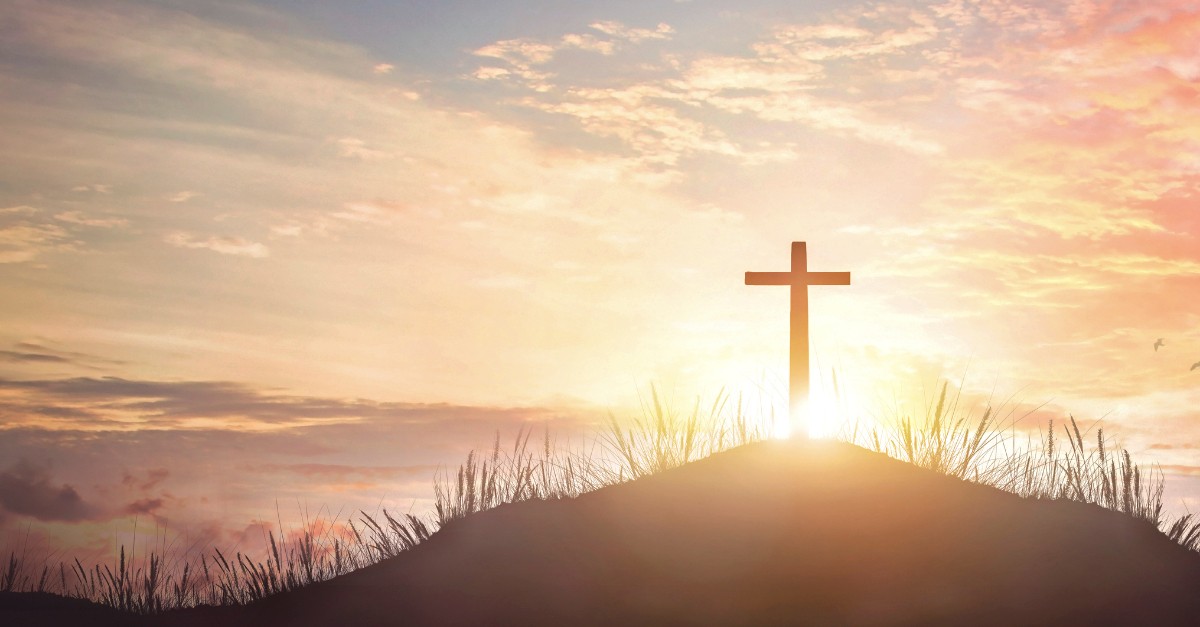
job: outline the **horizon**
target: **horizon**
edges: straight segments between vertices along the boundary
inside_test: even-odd
[[[1098,420],[1141,462],[1159,464],[1167,478],[1167,507],[1200,512],[1200,356],[1200,273],[1195,42],[1200,16],[1187,2],[1128,8],[1084,0],[1053,8],[1031,3],[742,3],[737,11],[702,1],[556,4],[548,1],[403,3],[51,2],[9,0],[4,17],[0,159],[0,527],[6,540],[107,553],[134,520],[223,544],[253,541],[281,503],[332,509],[427,507],[433,470],[526,425],[576,438],[609,413],[633,415],[652,384],[681,408],[725,390],[753,407],[776,408],[786,397],[788,312],[784,291],[746,287],[744,272],[786,268],[788,242],[809,241],[810,267],[853,272],[852,286],[811,291],[814,394],[831,407],[834,371],[844,414],[867,421],[900,405],[919,415],[939,380],[962,381],[965,406],[1006,401],[1029,431],[1073,415],[1086,425]]]

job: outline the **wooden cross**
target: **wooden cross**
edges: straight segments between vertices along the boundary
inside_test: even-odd
[[[789,401],[793,425],[800,432],[795,435],[804,435],[804,424],[795,424],[803,420],[810,389],[809,325],[808,306],[808,285],[850,285],[850,272],[809,272],[807,268],[806,242],[793,242],[791,250],[791,272],[745,272],[745,285],[787,285],[791,288]]]

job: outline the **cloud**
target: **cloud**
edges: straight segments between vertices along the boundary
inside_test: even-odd
[[[1190,443],[1156,443],[1149,446],[1148,448],[1154,450],[1195,450],[1200,449],[1200,444]]]
[[[863,25],[830,23],[825,24],[776,27],[768,41],[755,46],[761,57],[794,58],[817,62],[828,62],[845,59],[859,60],[865,58],[894,56],[907,53],[910,49],[934,42],[942,33],[928,16],[918,11],[907,11],[885,6],[871,18],[862,20]],[[901,28],[894,28],[895,22],[900,22]]]
[[[502,40],[479,48],[474,51],[475,56],[488,57],[504,60],[516,66],[523,68],[547,63],[553,59],[558,48],[552,44],[520,39]]]
[[[351,419],[378,408],[369,405],[335,400],[298,397],[284,397],[258,391],[247,385],[228,382],[164,382],[132,380],[115,377],[90,378],[81,377],[68,379],[13,381],[0,380],[0,390],[22,393],[23,399],[38,398],[44,404],[70,406],[81,405],[92,408],[89,418],[128,416],[159,426],[166,426],[195,418],[226,419],[241,422],[285,423],[310,419]]]
[[[153,468],[144,471],[140,477],[136,474],[128,472],[124,473],[121,479],[121,484],[129,488],[145,491],[151,490],[167,479],[171,474],[168,468]]]
[[[174,203],[184,203],[199,195],[197,192],[186,190],[165,196],[167,201]]]
[[[549,81],[551,74],[534,68],[552,60],[558,50],[554,45],[526,40],[502,40],[474,50],[476,56],[496,59],[506,62],[510,67],[506,69],[481,67],[473,73],[474,78],[482,80],[492,80],[511,77],[520,79],[523,85],[535,91],[545,91],[551,88]]]
[[[60,355],[43,353],[0,350],[0,360],[18,363],[70,363],[70,360]]]
[[[636,153],[645,156],[648,162],[675,166],[683,156],[704,153],[735,156],[743,154],[743,150],[728,139],[721,131],[681,114],[675,107],[656,104],[653,92],[649,94],[639,89],[578,89],[572,91],[569,99],[555,103],[524,102],[529,105],[547,112],[569,115],[578,119],[583,129],[593,134],[619,138]]]
[[[113,193],[112,186],[111,184],[85,184],[72,187],[71,190],[75,192],[89,192],[108,195]]]
[[[719,108],[735,113],[750,113],[763,120],[796,123],[820,130],[845,134],[873,144],[896,147],[918,155],[926,156],[937,155],[944,152],[944,147],[938,142],[920,137],[920,132],[905,123],[874,121],[870,119],[873,115],[863,107],[850,104],[831,104],[801,93],[792,92],[774,95],[749,97],[736,97],[714,96],[707,101]]]
[[[121,218],[91,218],[79,211],[65,211],[54,215],[54,218],[59,221],[77,225],[101,228],[112,228],[128,224],[128,220]]]
[[[581,50],[608,56],[615,54],[620,43],[637,44],[650,40],[667,40],[675,32],[668,24],[659,24],[655,29],[632,28],[615,21],[601,21],[590,24],[590,28],[610,37],[604,40],[589,33],[566,33],[555,41],[538,40],[526,38],[500,40],[472,51],[475,56],[495,59],[507,63],[508,68],[489,66],[480,67],[470,75],[479,80],[514,79],[536,93],[552,90],[554,73],[540,68],[549,65],[564,50]]]
[[[164,236],[164,241],[176,247],[194,249],[207,249],[221,254],[254,258],[265,258],[269,256],[269,250],[266,245],[240,237],[230,236],[213,236],[202,238],[191,234],[176,232]]]
[[[399,421],[432,419],[443,414],[452,415],[460,411],[452,406],[288,395],[239,383],[216,381],[153,381],[108,377],[78,377],[66,379],[23,380],[0,379],[0,401],[6,401],[7,423],[12,426],[25,425],[59,428],[117,427],[140,428],[225,428],[237,430],[295,427],[324,423],[352,423],[367,420]],[[544,409],[494,411],[542,415]]]
[[[546,364],[604,348],[634,310],[611,302],[615,314],[572,325],[582,298],[670,299],[651,284],[691,247],[739,235],[692,213],[692,204],[670,189],[682,179],[664,162],[681,154],[721,154],[731,148],[723,132],[680,116],[639,137],[613,125],[603,144],[617,147],[625,136],[645,147],[645,155],[555,145],[524,119],[463,96],[482,89],[449,81],[419,82],[400,63],[383,81],[370,70],[379,60],[363,48],[262,27],[257,9],[194,13],[169,4],[114,2],[70,5],[18,1],[5,16],[16,24],[7,44],[65,72],[53,81],[23,65],[0,67],[0,80],[30,88],[5,92],[0,114],[24,120],[20,155],[0,150],[0,170],[36,169],[63,190],[83,180],[111,183],[112,195],[62,194],[44,200],[48,212],[81,211],[86,220],[120,214],[133,227],[95,234],[76,224],[53,223],[90,245],[88,263],[45,284],[46,299],[28,301],[40,335],[85,336],[172,376],[196,377],[209,370],[296,388],[379,396],[402,380],[424,398],[488,404],[512,398],[544,398],[563,392],[578,395],[579,376],[562,367],[551,378],[534,374]],[[603,57],[610,41],[614,57],[638,47],[660,51],[652,40],[636,45],[592,29],[547,42],[561,53],[532,71],[554,73]],[[663,116],[650,93],[639,103],[619,102],[622,93],[599,105],[609,117],[628,115],[644,126]],[[545,287],[519,298],[472,283],[483,276],[525,276]],[[589,268],[587,290],[574,275],[547,268],[546,259],[569,261]],[[787,149],[762,150],[752,145],[735,147],[741,160],[787,158]],[[455,372],[465,354],[482,369],[477,383],[464,387]],[[538,49],[514,44],[495,51],[520,63],[539,58]],[[496,335],[477,325],[481,308],[510,333]],[[205,202],[167,203],[183,191],[201,194]],[[229,274],[230,254],[258,257]],[[155,316],[124,316],[125,306],[155,312]],[[241,310],[246,293],[259,303],[253,313]],[[652,247],[631,244],[659,240],[669,231],[669,243]],[[435,97],[414,100],[408,95],[426,89]],[[58,94],[55,109],[43,106],[47,94]],[[584,386],[598,390],[607,385],[589,377]],[[512,357],[502,363],[482,356],[504,353]],[[690,263],[714,268],[715,256]],[[181,254],[180,248],[224,254]],[[298,328],[312,341],[293,341]],[[93,322],[78,325],[76,311]],[[122,86],[144,85],[137,95]],[[396,359],[407,352],[423,359]]]
[[[19,207],[10,209],[0,214],[0,264],[11,264],[29,262],[50,251],[73,250],[74,244],[69,233],[63,227],[37,219],[38,210],[26,207]]]
[[[29,516],[44,521],[76,522],[96,517],[99,512],[98,508],[84,501],[75,488],[66,484],[54,485],[48,467],[35,465],[24,458],[0,472],[0,508],[12,514]]]
[[[367,146],[365,141],[357,138],[348,137],[338,139],[339,153],[343,157],[367,160],[381,159],[393,156],[385,151],[371,148]]]
[[[165,500],[161,498],[142,498],[129,503],[122,508],[122,514],[127,515],[154,515],[165,506]]]
[[[658,24],[654,29],[638,28],[632,28],[616,21],[598,21],[589,25],[589,27],[617,39],[638,43],[648,40],[668,40],[675,32],[671,26],[665,23]]]
[[[127,224],[127,220],[120,218],[98,218],[90,217],[78,210],[63,211],[50,216],[40,208],[24,205],[0,208],[0,263],[22,263],[32,261],[50,252],[76,252],[85,248],[84,243],[79,237],[89,229],[109,229]]]
[[[682,158],[700,155],[720,155],[750,166],[796,158],[794,145],[747,141],[725,130],[734,124],[716,125],[710,112],[716,110],[757,121],[761,129],[783,122],[927,156],[943,153],[943,144],[903,118],[894,102],[874,102],[862,93],[880,81],[907,86],[928,78],[924,74],[891,67],[880,73],[877,58],[913,56],[936,41],[940,31],[929,18],[917,12],[885,12],[878,20],[888,25],[855,26],[837,23],[776,27],[742,55],[673,56],[670,62],[656,64],[650,80],[596,70],[608,87],[590,87],[593,79],[545,70],[559,50],[559,43],[526,39],[501,41],[477,50],[475,54],[506,60],[511,68],[479,68],[475,78],[521,80],[535,93],[520,100],[520,104],[539,111],[576,117],[582,129],[596,135],[619,138],[627,148],[652,163],[676,167]],[[674,30],[665,24],[654,30],[631,29],[615,22],[597,22],[591,27],[618,40],[634,42],[670,38]],[[862,78],[854,78],[848,90],[845,79],[857,73],[842,66],[847,63],[862,64]],[[739,129],[736,135],[753,136],[764,132]]]
[[[776,59],[713,56],[699,58],[690,64],[679,79],[671,81],[671,85],[682,92],[684,97],[697,104],[722,92],[794,94],[805,91],[825,77],[825,69],[819,64],[803,60],[789,63],[781,63]]]
[[[388,74],[392,72],[395,68],[394,64],[384,63],[379,63],[373,66],[372,71],[376,74]]]
[[[41,508],[43,515],[58,514],[66,525],[55,547],[61,549],[110,540],[114,525],[93,522],[152,515],[165,533],[207,538],[222,548],[233,545],[248,520],[282,518],[285,529],[303,518],[293,506],[333,512],[377,511],[381,504],[392,510],[424,512],[432,496],[431,479],[438,468],[454,468],[471,448],[489,446],[499,432],[506,441],[522,429],[535,429],[535,441],[544,426],[559,437],[576,437],[584,425],[601,421],[601,410],[575,407],[474,407],[446,404],[420,404],[289,395],[274,390],[217,382],[164,382],[100,379],[10,382],[0,387],[5,428],[0,430],[0,459],[38,459],[54,466],[55,474],[40,473],[21,483],[49,486],[41,491],[70,504],[70,487],[86,507]],[[44,406],[64,408],[87,407],[99,414],[95,419],[56,422],[29,413]],[[230,420],[206,419],[202,424],[162,417],[154,423],[128,430],[135,418],[151,411],[174,415],[225,416]],[[30,514],[12,512],[0,503],[0,518],[7,516],[9,525]],[[277,424],[277,429],[246,429],[251,422]],[[103,509],[90,506],[100,502],[113,504]],[[122,420],[102,422],[118,415]]]
[[[513,74],[510,70],[498,67],[485,67],[487,66],[476,69],[472,74],[473,77],[480,80],[493,80],[503,78]]]
[[[555,41],[539,40],[525,38],[502,40],[476,49],[473,54],[505,61],[519,70],[519,74],[530,72],[532,67],[549,64],[561,51],[575,49],[593,52],[607,56],[615,53],[618,42],[637,44],[651,40],[667,40],[675,31],[669,24],[661,23],[652,29],[630,27],[616,21],[597,21],[588,26],[610,38],[600,39],[589,33],[566,33]],[[543,78],[548,75],[536,74]]]
[[[42,343],[29,341],[21,341],[13,344],[10,350],[0,350],[0,360],[16,363],[31,364],[58,364],[78,366],[93,370],[125,365],[124,361],[111,359],[76,351],[62,350]]]

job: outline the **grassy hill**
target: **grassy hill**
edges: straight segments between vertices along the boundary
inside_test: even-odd
[[[198,625],[612,625],[616,624],[763,625],[1063,625],[1195,625],[1200,613],[1200,554],[1172,541],[1148,521],[1095,505],[1060,499],[1031,499],[907,463],[845,443],[796,440],[752,443],[704,459],[569,498],[524,500],[457,519],[411,549],[338,578],[270,596],[245,606],[183,609],[137,619],[139,624],[179,627]],[[76,608],[78,624],[104,624],[105,616]]]

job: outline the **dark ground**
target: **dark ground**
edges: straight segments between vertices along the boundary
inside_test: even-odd
[[[744,447],[646,479],[604,489],[573,500],[509,505],[449,525],[415,550],[361,571],[242,608],[201,608],[144,619],[30,595],[0,595],[0,625],[306,626],[327,625],[1095,625],[1200,625],[1200,554],[1178,547],[1149,525],[1094,506],[1068,502],[1033,501],[919,469],[843,443],[768,442]],[[15,604],[39,604],[52,609],[14,609]]]

